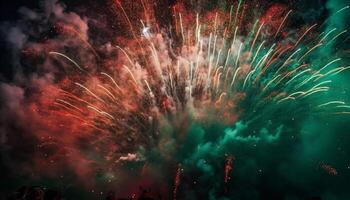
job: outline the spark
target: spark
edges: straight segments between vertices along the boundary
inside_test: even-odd
[[[70,61],[70,62],[74,64],[74,66],[76,66],[79,70],[84,71],[82,67],[78,66],[80,65],[76,63],[78,62],[76,62],[72,59],[64,54],[58,52],[52,51],[50,52],[49,53],[49,54],[58,55],[63,57]]]
[[[101,72],[101,74],[107,76],[120,91],[121,89],[114,79],[109,75],[107,73],[103,72]]]
[[[321,104],[316,107],[322,107],[327,106],[333,104],[345,104],[345,102],[341,101],[331,101],[323,104]]]
[[[86,91],[91,95],[97,99],[102,102],[104,102],[104,100],[103,100],[90,90],[88,88],[81,84],[76,82],[75,84],[80,87],[84,89]]]
[[[283,19],[276,32],[274,36],[274,38],[276,38],[282,27],[288,17],[292,11],[293,10],[290,10]]]
[[[313,25],[306,30],[297,41],[294,45],[294,47],[298,46],[298,45],[301,41],[307,34],[309,32],[315,27],[318,25],[316,24]]]

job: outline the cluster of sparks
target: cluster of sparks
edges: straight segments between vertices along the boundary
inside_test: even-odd
[[[92,145],[99,144],[96,148],[105,160],[113,166],[126,161],[139,161],[145,158],[137,152],[141,146],[146,148],[156,144],[159,136],[159,124],[166,120],[180,131],[187,115],[199,121],[204,121],[212,117],[224,124],[230,125],[237,121],[242,113],[247,116],[255,113],[244,113],[244,108],[238,106],[243,102],[247,103],[246,96],[255,100],[248,102],[248,108],[257,112],[270,105],[279,109],[291,103],[303,106],[308,98],[316,98],[320,95],[325,95],[331,89],[332,77],[350,68],[350,66],[340,66],[342,58],[335,58],[320,66],[309,63],[309,57],[316,51],[331,44],[348,31],[333,29],[315,36],[314,31],[322,26],[315,24],[298,33],[293,42],[286,42],[281,35],[289,17],[294,13],[291,9],[279,21],[272,34],[262,34],[269,26],[267,21],[257,20],[245,36],[238,24],[242,15],[242,0],[236,6],[232,6],[229,14],[225,13],[221,15],[217,12],[212,23],[200,23],[209,20],[196,13],[193,18],[188,17],[184,24],[184,14],[174,9],[175,37],[171,38],[155,29],[156,25],[149,20],[141,21],[142,27],[139,35],[120,2],[116,3],[124,13],[124,17],[130,26],[130,32],[136,42],[126,47],[114,46],[120,53],[117,57],[108,59],[118,59],[118,66],[112,69],[93,68],[80,65],[74,58],[58,50],[48,53],[55,59],[62,59],[76,69],[69,82],[61,83],[59,96],[55,101],[55,109],[81,121],[83,126],[91,127],[94,135]],[[326,108],[337,114],[349,114],[350,105],[336,99],[317,105],[309,105],[308,109],[316,112]],[[229,182],[233,167],[234,157],[230,155],[226,161],[224,183]],[[180,164],[175,175],[174,199],[180,182],[182,170]],[[348,10],[348,6],[339,10],[336,14]],[[89,45],[94,55],[98,58],[98,53]],[[176,39],[176,46],[171,43]]]

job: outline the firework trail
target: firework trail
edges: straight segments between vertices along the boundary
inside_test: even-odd
[[[73,25],[66,22],[56,23],[61,35],[71,34],[72,51],[58,44],[39,51],[51,65],[61,68],[54,83],[40,92],[40,97],[35,97],[37,116],[46,116],[49,130],[62,130],[53,136],[45,132],[37,133],[40,142],[39,149],[44,152],[56,145],[63,149],[64,157],[81,176],[85,177],[103,170],[103,179],[111,181],[117,176],[122,183],[133,170],[137,174],[127,184],[131,189],[125,192],[133,192],[137,184],[153,185],[142,179],[158,179],[165,182],[165,191],[174,199],[181,199],[194,181],[213,198],[220,196],[220,190],[225,188],[225,195],[231,196],[230,189],[237,179],[230,180],[242,156],[235,153],[240,146],[272,145],[291,129],[288,122],[321,116],[348,116],[350,106],[346,100],[330,94],[336,89],[335,79],[350,68],[346,61],[337,54],[324,54],[348,34],[346,29],[325,27],[332,18],[320,24],[312,24],[293,33],[287,25],[295,11],[281,7],[272,7],[271,12],[281,11],[282,15],[274,18],[267,14],[257,18],[248,14],[249,2],[239,1],[229,7],[229,11],[221,10],[201,13],[186,9],[180,2],[172,7],[173,25],[168,32],[158,26],[150,2],[142,1],[141,20],[135,22],[125,7],[127,3],[122,1],[113,1],[110,8],[125,21],[129,37],[118,44],[96,47]],[[209,177],[225,177],[212,186],[205,185]],[[333,17],[350,11],[346,5],[334,12]],[[26,47],[25,51],[35,55],[37,46]],[[51,155],[50,160],[60,157],[60,153]],[[164,176],[154,175],[161,169]],[[326,165],[322,165],[325,170],[334,170]],[[202,196],[194,189],[193,196]]]

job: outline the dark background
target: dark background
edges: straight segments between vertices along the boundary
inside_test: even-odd
[[[299,27],[302,24],[311,24],[316,22],[320,23],[328,14],[325,8],[325,0],[306,0],[302,1],[294,0],[258,0],[252,0],[250,4],[256,4],[260,10],[265,10],[274,4],[279,3],[287,5],[290,9],[297,10],[297,14],[293,17],[291,26]],[[111,11],[110,11],[108,2],[94,0],[65,0],[63,1],[69,11],[73,11],[89,18],[100,17],[107,20],[112,32],[101,32],[98,34],[104,34],[105,41],[119,34],[123,34],[120,26],[114,24],[115,20],[107,18]],[[17,11],[21,7],[27,7],[35,10],[40,8],[42,1],[24,0],[14,0],[10,1],[0,1],[0,24],[12,23],[21,18]],[[17,177],[15,172],[11,169],[7,167],[6,162],[0,156],[0,183],[1,191],[0,199],[13,193],[22,186],[27,181],[21,182],[16,182],[24,177]],[[11,52],[8,47],[4,37],[0,37],[0,82],[12,83],[16,71],[13,65]],[[344,149],[341,154],[337,151],[331,152],[335,160],[341,160],[349,155],[349,148],[346,148],[349,136],[345,136],[350,128],[346,121],[339,122],[342,124],[337,131],[339,134],[339,143],[333,146],[339,145]],[[166,27],[171,21],[169,6],[175,4],[177,0],[159,0],[156,11],[156,16],[160,25]],[[270,197],[269,199],[279,199],[283,198],[283,191],[273,191],[267,186],[265,188],[261,186],[260,190],[263,194]],[[209,10],[214,8],[222,3],[222,1],[204,0],[200,0],[200,5],[203,10]],[[346,188],[349,184],[345,177],[340,180],[336,180],[332,178],[320,179],[320,182],[327,180],[333,181],[342,188]],[[274,177],[266,177],[261,185],[269,185],[273,181]],[[198,5],[197,1],[192,0],[187,2],[189,6]],[[75,191],[70,191],[71,195],[76,197],[79,190]],[[317,192],[314,197],[305,197],[308,199],[319,199]],[[299,188],[292,188],[301,193],[306,192]],[[92,28],[91,32],[100,30]],[[333,188],[339,187],[334,184]],[[346,161],[340,161],[342,164]],[[301,184],[304,181],[300,180]],[[52,191],[53,194],[57,191]],[[348,177],[349,171],[346,177]],[[272,192],[277,194],[271,194]]]

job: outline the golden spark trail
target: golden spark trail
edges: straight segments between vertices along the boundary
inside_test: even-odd
[[[106,102],[104,100],[99,97],[94,93],[86,87],[83,85],[79,83],[75,82],[75,84],[82,88],[90,94],[97,99],[102,102]]]
[[[286,15],[279,26],[274,36],[274,38],[276,38],[282,27],[288,17],[292,11],[291,9]]]
[[[306,34],[312,30],[313,28],[317,26],[317,24],[315,24],[313,25],[307,29],[297,41],[294,45],[295,48],[300,42],[306,35]]]
[[[52,51],[50,52],[49,53],[49,54],[58,55],[63,57],[70,61],[70,62],[74,64],[74,66],[76,66],[79,70],[84,71],[85,71],[83,68],[78,65],[80,64],[78,64],[72,59],[64,54],[58,52]]]
[[[107,73],[101,72],[101,74],[107,76],[118,89],[121,90],[121,89],[114,79],[109,75]]]

